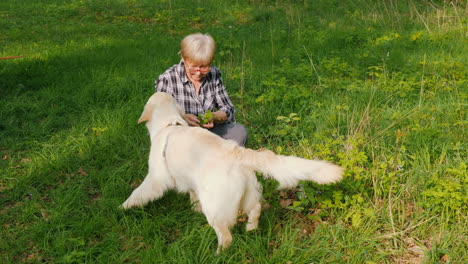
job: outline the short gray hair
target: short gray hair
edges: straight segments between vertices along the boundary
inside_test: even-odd
[[[180,53],[183,59],[187,59],[193,63],[200,64],[205,64],[203,65],[211,64],[214,58],[215,48],[215,42],[213,38],[208,34],[195,33],[187,36],[181,41],[181,48]]]

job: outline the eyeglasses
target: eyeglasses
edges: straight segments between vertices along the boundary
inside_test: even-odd
[[[203,74],[207,74],[210,70],[210,66],[209,65],[205,66],[201,66],[195,67],[190,66],[186,61],[185,64],[188,71],[192,74],[199,72]]]

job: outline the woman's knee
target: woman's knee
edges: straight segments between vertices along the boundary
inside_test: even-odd
[[[232,129],[232,134],[231,132],[233,138],[232,139],[236,141],[239,145],[243,146],[246,144],[248,137],[248,133],[246,129],[243,125],[236,123],[231,123],[234,125]]]
[[[247,141],[248,135],[246,128],[242,125],[237,123],[228,123],[224,124],[216,125],[213,129],[209,130],[225,139],[232,140],[236,141],[239,145],[243,146],[245,145]]]

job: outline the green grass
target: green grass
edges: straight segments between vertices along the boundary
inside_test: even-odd
[[[467,5],[461,1],[321,1],[125,1],[21,1],[8,0],[0,2],[0,57],[17,56],[21,58],[0,61],[0,263],[467,263],[467,223],[468,201],[467,150]],[[178,62],[178,45],[183,36],[198,31],[210,33],[217,42],[217,55],[214,64],[222,70],[225,83],[237,109],[237,118],[250,132],[248,146],[252,148],[266,147],[279,153],[333,161],[346,168],[345,179],[337,185],[323,186],[303,183],[300,189],[287,192],[274,191],[275,182],[262,180],[267,207],[262,213],[259,230],[247,233],[242,222],[233,228],[234,243],[227,251],[215,257],[216,236],[202,215],[192,211],[188,196],[171,192],[144,208],[124,212],[117,209],[146,174],[149,143],[145,127],[136,123],[145,102],[154,91],[153,81],[167,68]]]

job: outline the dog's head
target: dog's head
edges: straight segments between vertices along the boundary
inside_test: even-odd
[[[138,121],[139,124],[143,122],[147,122],[146,125],[149,130],[160,128],[172,125],[177,125],[188,126],[187,122],[183,119],[184,111],[177,103],[175,99],[170,95],[166,93],[162,92],[157,92],[151,96],[145,105],[144,110]]]

